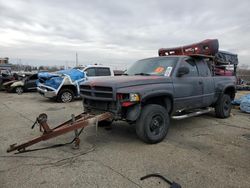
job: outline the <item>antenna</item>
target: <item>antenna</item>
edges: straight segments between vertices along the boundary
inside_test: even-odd
[[[76,66],[78,66],[78,55],[76,51]]]

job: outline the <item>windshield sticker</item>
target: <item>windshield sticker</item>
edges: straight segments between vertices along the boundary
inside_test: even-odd
[[[172,69],[172,67],[167,67],[167,68],[164,75],[165,76],[169,77],[171,73]]]
[[[165,70],[164,67],[160,67],[162,66],[158,67],[154,70],[154,72],[159,73],[161,73]]]

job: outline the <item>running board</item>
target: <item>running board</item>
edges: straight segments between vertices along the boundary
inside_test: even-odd
[[[170,118],[177,120],[185,119],[191,117],[197,116],[203,114],[211,112],[213,109],[214,108],[206,108],[206,109],[190,113],[182,115],[177,116],[173,116]]]

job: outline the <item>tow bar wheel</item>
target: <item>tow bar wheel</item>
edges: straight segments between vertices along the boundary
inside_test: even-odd
[[[163,140],[166,136],[168,131],[169,125],[169,116],[166,109],[163,107],[159,105],[153,104],[149,104],[144,107],[141,114],[140,118],[137,120],[136,125],[136,132],[139,138],[145,142],[148,143],[152,144],[157,143]]]

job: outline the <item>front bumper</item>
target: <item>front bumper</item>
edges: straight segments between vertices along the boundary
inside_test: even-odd
[[[90,109],[93,110],[101,111],[106,112],[111,112],[116,114],[118,113],[120,108],[118,106],[116,102],[112,101],[104,101],[94,100],[83,98],[83,102],[84,108],[90,110]]]
[[[38,88],[37,86],[37,90],[39,93],[40,94],[45,97],[48,98],[53,98],[57,96],[57,92],[55,91],[48,91],[48,89],[44,88],[39,86]]]

